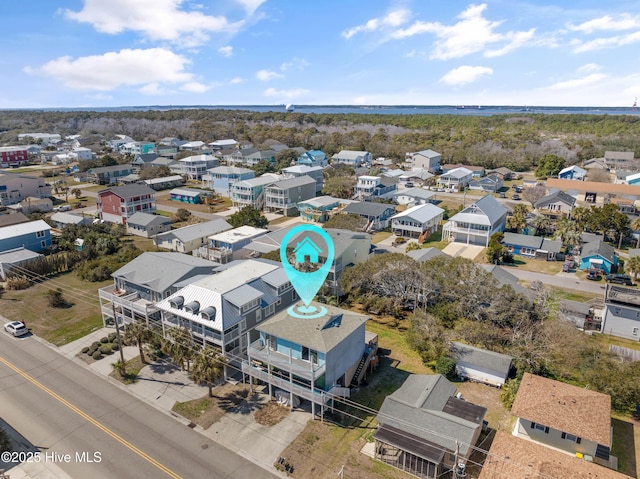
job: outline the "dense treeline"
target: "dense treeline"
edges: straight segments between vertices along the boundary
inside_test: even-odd
[[[544,114],[511,114],[487,116],[440,115],[317,114],[196,109],[192,110],[96,112],[87,111],[73,112],[5,111],[0,116],[0,144],[16,144],[18,132],[53,132],[63,134],[95,135],[107,139],[116,134],[126,134],[138,140],[157,140],[166,136],[205,141],[227,138],[250,141],[260,147],[267,139],[275,139],[290,146],[323,149],[329,156],[343,149],[367,150],[378,156],[401,160],[407,152],[430,148],[442,153],[444,162],[461,162],[491,167],[506,166],[520,171],[535,168],[541,156],[553,154],[563,158],[569,165],[590,158],[603,156],[605,150],[633,151],[640,157],[640,118],[628,115]]]

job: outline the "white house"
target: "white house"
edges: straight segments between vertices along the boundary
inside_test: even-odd
[[[451,189],[454,191],[461,191],[468,186],[471,181],[473,176],[473,172],[467,168],[461,167],[449,171],[438,178],[438,182],[442,187]]]
[[[392,231],[398,236],[418,237],[430,235],[438,230],[440,224],[443,219],[444,210],[430,203],[421,205],[417,205],[391,217]]]
[[[453,241],[488,246],[489,240],[493,233],[504,231],[506,224],[506,218],[507,208],[498,202],[492,195],[487,195],[465,209],[453,216],[443,227],[443,240],[448,241]]]
[[[413,167],[424,169],[433,173],[440,171],[441,154],[429,149],[416,152],[406,153],[406,160],[411,163]]]

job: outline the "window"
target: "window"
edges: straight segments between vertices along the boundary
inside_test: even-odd
[[[632,333],[634,336],[638,336],[638,329],[639,329],[638,327],[634,327],[632,331]]]
[[[36,233],[36,237],[39,238],[41,238],[45,236],[45,232],[43,231],[39,231]]]
[[[580,444],[581,442],[581,438],[574,435],[568,433],[562,432],[562,436],[561,434],[562,439],[566,439],[566,440]]]
[[[548,434],[549,432],[549,427],[533,422],[531,422],[530,428],[542,431]]]
[[[46,246],[46,241],[41,241],[41,247],[45,248]]]

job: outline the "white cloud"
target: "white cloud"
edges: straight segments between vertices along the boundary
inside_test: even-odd
[[[204,44],[209,38],[208,33],[215,32],[235,32],[243,26],[243,20],[232,24],[223,16],[216,16],[206,15],[199,11],[187,11],[180,8],[184,0],[84,0],[84,7],[79,11],[65,10],[64,14],[69,19],[84,23],[89,23],[99,32],[110,34],[118,34],[127,30],[138,32],[145,37],[155,41],[170,41],[185,46],[194,46]],[[242,0],[243,4],[257,3],[258,0]]]
[[[349,39],[359,33],[368,32],[372,32],[386,28],[396,28],[407,22],[411,15],[411,11],[407,9],[397,9],[389,12],[383,17],[371,19],[364,24],[349,28],[341,33],[344,38]]]
[[[573,43],[575,53],[582,53],[591,51],[618,47],[635,43],[640,42],[640,31],[626,35],[616,36],[605,38],[600,38],[584,42],[576,40]]]
[[[584,73],[601,70],[601,66],[598,65],[593,63],[589,63],[582,66],[577,69],[578,74],[579,73]]]
[[[229,82],[232,84],[240,84],[245,83],[246,80],[243,78],[239,77],[235,77]]]
[[[153,96],[162,95],[168,92],[160,86],[157,82],[154,82],[149,84],[145,85],[138,90],[141,94]]]
[[[441,77],[439,81],[448,85],[456,85],[454,86],[462,85],[474,82],[484,77],[491,76],[494,70],[488,67],[464,65],[449,71],[442,77]]]
[[[594,73],[584,77],[560,82],[555,83],[548,87],[549,89],[554,90],[568,90],[580,88],[591,85],[596,84],[602,81],[607,78],[607,74],[598,73]]]
[[[285,90],[286,89],[279,90],[272,88],[268,88],[263,94],[268,97],[273,97],[291,100],[310,93],[307,89],[298,88]]]
[[[184,83],[192,81],[192,74],[184,71],[186,65],[190,63],[188,59],[163,48],[154,48],[150,49],[125,49],[118,52],[109,52],[102,55],[87,56],[73,59],[69,56],[64,56],[48,62],[40,67],[24,69],[28,73],[40,73],[46,76],[55,78],[71,89],[80,90],[87,90],[108,91],[123,86],[146,85],[142,88],[145,93],[157,91],[161,83]]]
[[[181,86],[181,90],[193,93],[203,93],[211,89],[212,87],[199,82],[188,82]]]
[[[218,48],[218,52],[223,56],[228,58],[233,56],[233,47],[231,46],[225,46]]]
[[[499,21],[490,21],[482,16],[487,7],[486,3],[479,5],[471,5],[458,16],[459,21],[451,26],[445,25],[439,22],[430,22],[418,21],[406,28],[397,30],[390,35],[395,39],[402,39],[425,33],[434,34],[437,38],[431,55],[432,59],[448,60],[453,58],[457,58],[485,50],[489,45],[498,44],[504,44],[499,48],[485,52],[485,56],[497,56],[505,54],[524,45],[532,39],[535,29],[522,32],[512,31],[502,34],[495,31],[503,22]]]
[[[269,81],[274,79],[281,78],[284,76],[276,72],[264,69],[263,69],[256,72],[256,78],[261,81]]]
[[[298,70],[304,70],[310,64],[304,59],[299,58],[295,57],[291,61],[282,63],[279,69],[284,72],[285,71],[293,69]]]
[[[267,0],[235,0],[244,8],[248,15],[253,15],[253,13]]]
[[[640,16],[634,16],[627,14],[622,14],[615,18],[609,15],[587,21],[577,25],[569,24],[566,26],[573,31],[579,31],[588,34],[598,31],[619,31],[640,28]]]

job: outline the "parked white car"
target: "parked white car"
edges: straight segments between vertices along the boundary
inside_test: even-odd
[[[5,324],[4,327],[5,331],[12,335],[16,337],[22,336],[28,334],[28,330],[25,325],[25,324],[19,321],[14,321]]]

